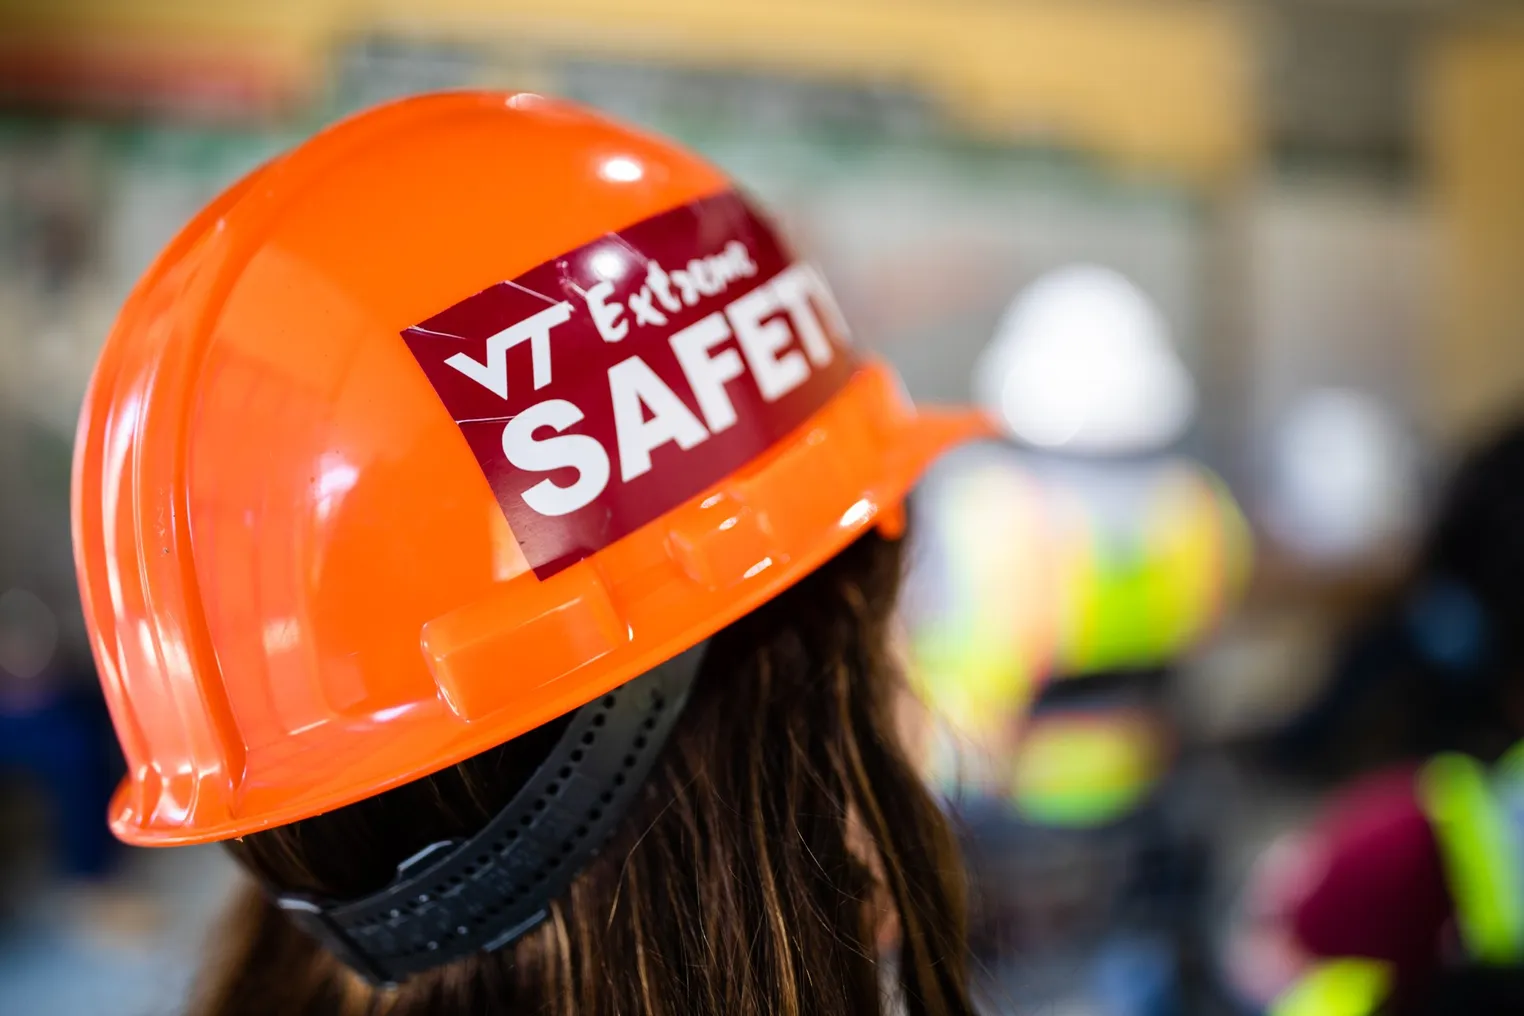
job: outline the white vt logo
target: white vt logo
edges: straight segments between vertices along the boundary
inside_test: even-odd
[[[508,399],[507,350],[526,341],[531,342],[534,388],[540,390],[552,382],[550,332],[552,328],[569,320],[572,313],[570,302],[561,301],[487,338],[487,359],[485,364],[463,352],[454,354],[443,362],[485,387],[504,400]]]

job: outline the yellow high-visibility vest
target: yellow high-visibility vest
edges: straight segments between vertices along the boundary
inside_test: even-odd
[[[1418,800],[1433,828],[1440,851],[1460,937],[1471,961],[1484,966],[1513,966],[1524,963],[1524,741],[1508,752],[1490,774],[1478,760],[1461,754],[1442,754],[1425,765],[1418,776]],[[1388,963],[1366,958],[1343,958],[1322,962],[1274,1001],[1267,1016],[1374,1016],[1391,990],[1394,971]]]

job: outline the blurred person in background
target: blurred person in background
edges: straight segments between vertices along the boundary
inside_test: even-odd
[[[212,941],[216,954],[193,1011],[204,1016],[497,1013],[970,1014],[960,867],[947,824],[909,762],[895,726],[897,677],[886,642],[900,572],[901,499],[928,462],[952,443],[989,432],[980,415],[915,412],[887,368],[852,351],[826,286],[714,168],[670,144],[539,96],[459,92],[404,101],[345,121],[237,183],[183,230],[137,287],[106,345],[85,403],[76,458],[75,534],[85,611],[130,772],[111,807],[113,831],[140,846],[224,842],[254,881]]]
[[[1207,864],[1205,826],[1170,702],[1174,668],[1212,629],[1243,591],[1250,557],[1248,529],[1232,496],[1212,472],[1176,450],[1193,416],[1194,384],[1174,349],[1164,317],[1141,288],[1112,268],[1073,264],[1042,275],[1012,301],[973,379],[983,401],[1003,422],[1009,441],[955,451],[937,465],[917,495],[918,544],[904,608],[913,676],[934,717],[923,739],[923,765],[960,820],[975,893],[971,939],[980,962],[995,972],[998,1011],[1057,1004],[1113,1016],[1157,1016],[1190,1010],[1202,992],[1198,913]]]
[[[1450,485],[1409,580],[1353,635],[1321,703],[1286,734],[1282,750],[1309,755],[1309,769],[1337,772],[1383,762],[1333,797],[1314,826],[1285,840],[1259,867],[1250,892],[1262,931],[1242,944],[1244,975],[1267,962],[1283,972],[1259,985],[1261,996],[1292,979],[1270,1011],[1277,1016],[1364,1016],[1368,1013],[1513,1013],[1524,1007],[1524,682],[1524,423],[1512,425],[1469,455]]]
[[[1323,777],[1347,776],[1395,761],[1452,749],[1495,760],[1524,733],[1524,590],[1518,578],[1524,571],[1524,423],[1507,426],[1468,456],[1449,486],[1406,580],[1351,629],[1323,694],[1278,737],[1276,757],[1281,764]]]
[[[122,853],[100,821],[122,766],[93,668],[64,604],[77,598],[67,574],[68,478],[72,445],[67,427],[74,412],[69,396],[50,391],[42,364],[63,361],[51,311],[63,316],[81,302],[81,285],[98,263],[97,209],[82,161],[55,150],[53,159],[21,160],[8,145],[0,166],[0,297],[10,334],[0,338],[0,778],[0,813],[5,819],[0,850],[16,859],[0,877],[22,908],[36,899],[36,890],[55,874],[66,880],[71,896],[83,899],[111,892],[103,877],[113,873]],[[36,305],[17,296],[28,289],[37,295]]]

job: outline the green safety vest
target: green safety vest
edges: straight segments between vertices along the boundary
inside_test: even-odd
[[[1473,757],[1456,754],[1439,755],[1423,767],[1418,778],[1418,799],[1434,830],[1442,858],[1460,937],[1472,962],[1487,966],[1514,966],[1524,962],[1524,745],[1524,741],[1509,751],[1491,773]],[[1394,971],[1385,962],[1361,958],[1343,958],[1321,963],[1273,1002],[1268,1016],[1373,1016],[1391,990]]]

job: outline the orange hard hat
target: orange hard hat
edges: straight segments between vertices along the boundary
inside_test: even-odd
[[[347,120],[244,177],[181,231],[133,291],[103,350],[79,422],[74,481],[74,533],[86,620],[129,773],[111,805],[111,829],[135,845],[219,841],[325,812],[449,766],[570,712],[678,655],[794,583],[873,525],[895,527],[908,486],[945,446],[989,431],[975,414],[916,412],[888,368],[853,349],[821,274],[796,258],[724,174],[684,150],[567,104],[522,94],[458,93],[403,100]]]

